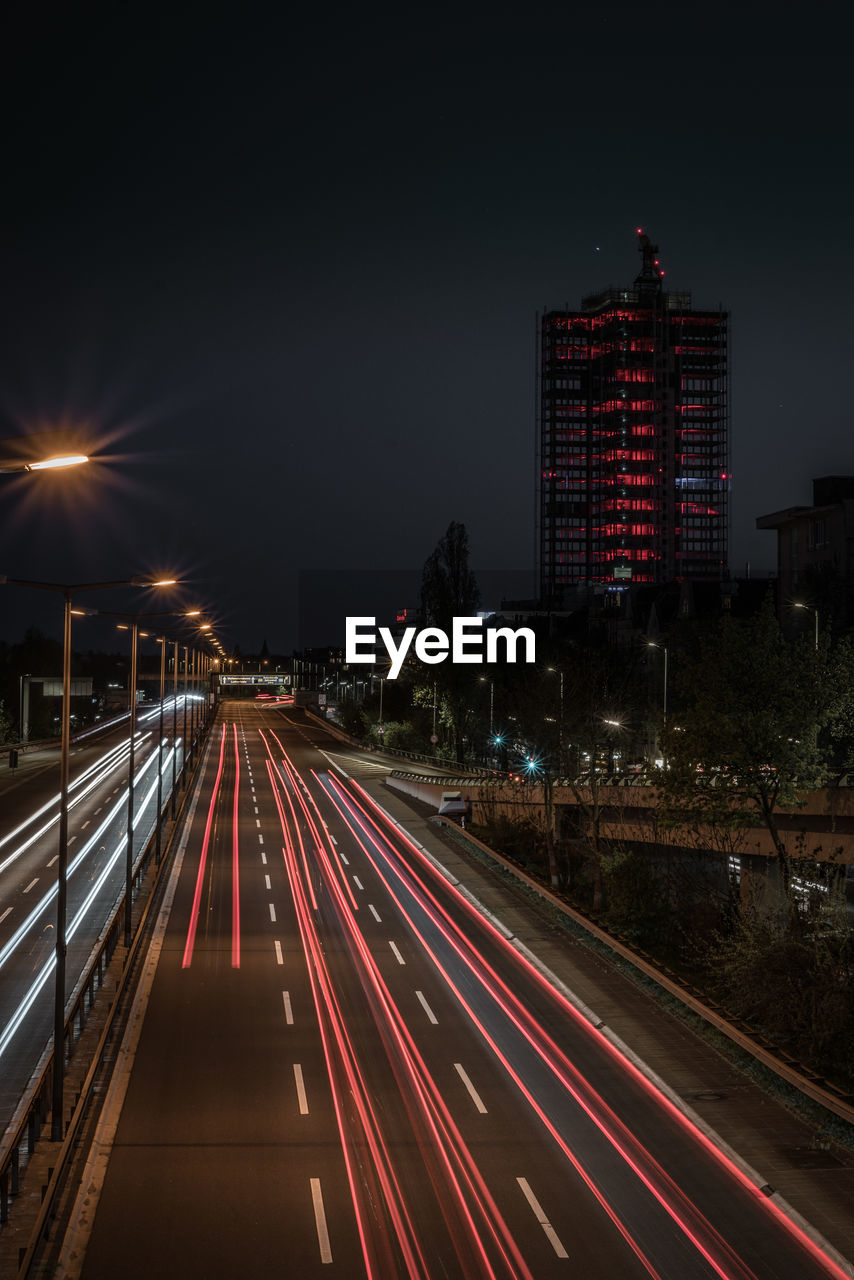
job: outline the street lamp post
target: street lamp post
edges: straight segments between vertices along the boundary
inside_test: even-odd
[[[135,755],[136,693],[138,658],[138,639],[149,634],[138,630],[139,618],[193,616],[196,611],[164,611],[153,613],[125,614],[102,610],[108,616],[128,617],[128,624],[118,624],[119,630],[131,630],[130,729],[129,774],[128,785],[128,828],[126,848],[126,890],[124,920],[126,947],[130,944],[132,928],[133,831],[133,818],[135,799]],[[162,644],[158,758],[157,803],[155,850],[155,861],[159,864],[161,852],[163,705],[165,692],[165,651],[167,640],[165,634],[158,642]],[[175,818],[175,716],[173,707],[173,787],[171,817]]]
[[[197,651],[194,647],[191,651],[192,657],[192,678],[190,684],[191,693],[190,712],[190,731],[189,762],[191,768],[195,743],[197,687],[197,666],[198,656]]]
[[[188,660],[189,646],[184,645],[184,688],[183,711],[183,729],[181,779],[182,792],[186,787],[187,736],[187,712],[188,690]]]
[[[483,676],[479,678],[481,682],[488,682],[489,686],[489,737],[488,737],[490,752],[489,759],[492,759],[492,748],[494,744],[494,679]]]
[[[163,635],[157,639],[160,646],[160,686],[159,709],[158,752],[157,801],[157,810],[155,856],[155,863],[159,865],[161,858],[162,798],[162,758],[164,715],[165,671],[167,638]]]
[[[171,818],[174,822],[177,813],[176,796],[177,766],[177,701],[178,679],[178,641],[174,641],[173,648],[173,705],[172,766],[171,814]]]
[[[68,585],[17,579],[0,574],[0,584],[27,586],[61,593],[64,601],[63,641],[63,680],[61,728],[59,840],[57,863],[57,915],[55,949],[56,962],[54,1012],[51,1141],[61,1141],[63,1136],[64,1089],[64,1046],[65,1008],[68,829],[68,787],[70,746],[71,620],[73,597],[82,591],[174,585],[175,579],[153,580],[136,577],[128,580]]]
[[[608,776],[613,778],[616,768],[615,743],[615,737],[614,733],[609,731],[605,734],[608,742]],[[623,723],[617,720],[605,718],[602,722],[612,730],[619,730],[623,728]],[[595,758],[593,764],[593,771],[595,776]]]
[[[819,612],[817,608],[802,602],[794,602],[793,607],[806,610],[813,613],[814,617],[814,646],[816,651],[818,651],[819,645]]]
[[[59,842],[57,877],[56,969],[55,982],[51,1140],[61,1142],[63,1135],[65,1048],[64,1024],[65,1000],[67,889],[69,755],[70,749],[71,611],[71,592],[67,589],[64,594],[63,658],[61,732]]]
[[[559,693],[558,748],[558,771],[560,776],[564,777],[564,752],[563,745],[564,723],[564,691],[565,673],[562,668],[547,667],[548,672],[559,674]]]
[[[379,676],[380,687],[379,708],[378,734],[380,741],[381,746],[384,735],[383,716],[383,700],[384,678],[383,676]]]
[[[124,945],[128,948],[130,944],[132,927],[132,873],[133,851],[134,786],[137,685],[138,643],[139,635],[138,622],[135,617],[131,624],[131,664],[129,697],[130,705],[130,726],[129,733],[130,743],[128,787],[127,837],[125,867]]]
[[[663,690],[662,713],[662,728],[665,732],[667,727],[668,703],[668,649],[666,644],[662,644],[654,641],[648,641],[647,646],[652,648],[659,649],[663,652]],[[666,769],[666,759],[662,751],[662,765]]]

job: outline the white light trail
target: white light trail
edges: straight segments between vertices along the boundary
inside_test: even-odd
[[[119,799],[114,803],[107,815],[68,865],[67,872],[67,882],[71,878],[81,863],[127,805],[128,792],[126,787]],[[3,966],[18,944],[46,908],[57,895],[58,886],[55,882],[46,892],[37,904],[0,951],[0,969]],[[135,784],[141,781],[147,771],[156,760],[156,751],[145,761],[135,779]]]
[[[55,953],[52,952],[41,971],[10,1018],[0,1037],[0,1057],[3,1053],[55,967]],[[71,919],[67,932],[67,941],[71,939],[81,926],[89,909],[106,882],[120,855],[127,849],[127,837],[125,833],[81,906]],[[0,951],[0,967],[4,964],[28,930],[57,894],[57,886],[55,885],[43,897],[41,901]],[[127,803],[128,793],[126,789],[105,820],[69,866],[69,878],[109,825]],[[138,827],[157,789],[156,778],[147,791],[135,817],[134,830]],[[140,783],[156,759],[157,754],[155,750],[135,777],[135,784]],[[164,758],[161,776],[165,775],[172,756],[171,749]]]
[[[2,1056],[54,969],[56,961],[55,952],[51,952],[41,971],[10,1018],[0,1037],[0,1056]],[[70,921],[67,932],[67,941],[71,940],[82,924],[87,913],[127,846],[126,832],[119,841],[94,885]],[[56,895],[57,887],[55,887],[42,899],[42,903],[19,929],[0,954],[0,965],[4,962],[39,911]],[[155,780],[147,792],[135,818],[133,826],[135,831],[156,790],[156,770]],[[135,782],[140,782],[156,759],[157,754],[155,750],[136,775]],[[107,824],[109,818],[71,864],[76,867]],[[112,818],[127,801],[127,790],[111,811]],[[165,773],[172,754],[171,750],[164,759],[161,776]]]
[[[119,744],[72,782],[69,788],[69,812],[105,780],[108,774],[127,761],[129,754],[129,739]],[[0,874],[59,821],[59,811],[57,806],[57,812],[39,829],[0,863]],[[60,802],[60,797],[57,793],[14,830],[0,841],[0,849],[23,832],[35,821]],[[135,749],[139,750],[151,735],[145,732],[135,740]],[[72,799],[70,794],[88,782],[83,790]]]

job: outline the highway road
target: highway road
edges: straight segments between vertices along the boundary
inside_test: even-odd
[[[99,1159],[84,1177],[85,1203],[68,1238],[58,1274],[70,1279],[293,1276],[607,1278],[786,1280],[842,1274],[615,1049],[500,928],[315,743],[323,737],[300,716],[229,701],[212,734],[191,827],[174,869],[171,900],[139,1035],[104,1117]]]
[[[0,812],[0,1133],[8,1123],[53,1030],[59,806],[57,766],[37,773],[11,789],[7,780]],[[70,761],[66,994],[73,992],[110,915],[124,892],[128,796],[129,740],[125,724],[74,750]],[[135,747],[134,855],[136,863],[153,829],[156,818],[159,708],[140,709]],[[176,718],[177,754],[172,751],[172,700],[164,702],[164,741],[162,751],[162,799],[166,801],[183,760],[183,698],[179,695]]]

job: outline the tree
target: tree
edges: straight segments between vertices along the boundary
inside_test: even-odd
[[[464,524],[452,521],[423,567],[419,615],[422,626],[438,627],[450,635],[454,617],[474,616],[481,596],[475,577],[468,564],[468,537]],[[438,685],[444,715],[450,723],[455,761],[462,763],[464,758],[464,740],[471,716],[470,705],[474,700],[472,671],[468,666],[457,667],[448,658],[424,672],[424,680]]]
[[[812,637],[786,642],[769,599],[761,611],[745,621],[724,619],[713,634],[700,640],[697,652],[679,661],[677,687],[683,701],[678,717],[672,717],[664,742],[668,766],[665,779],[665,794],[688,811],[701,811],[707,819],[728,825],[751,825],[758,813],[772,840],[784,895],[790,897],[791,855],[778,827],[777,808],[797,806],[807,793],[826,784],[836,749],[851,736],[852,651],[847,641],[832,649],[826,638],[816,651]]]
[[[608,852],[601,838],[602,785],[610,769],[616,742],[628,740],[633,726],[642,718],[642,683],[637,674],[638,654],[633,650],[586,646],[575,648],[564,665],[563,749],[567,759],[567,782],[583,822],[593,859],[593,907],[598,910],[602,905],[603,861]],[[613,803],[613,792],[606,797]]]
[[[846,1088],[851,1088],[854,1054],[854,955],[844,896],[831,895],[828,903],[807,902],[799,914],[760,913],[748,905],[726,933],[715,932],[699,949],[713,991],[734,1017],[743,1019],[795,1057],[822,1071]]]
[[[481,600],[476,580],[468,564],[469,549],[467,532],[464,524],[452,521],[423,566],[420,605],[422,625],[437,626],[450,633],[454,616],[472,616]]]
[[[0,699],[0,745],[17,741],[19,736],[16,730],[15,723],[12,717],[8,713],[4,702]]]
[[[529,781],[539,783],[543,790],[546,844],[552,884],[566,879],[566,865],[561,868],[554,842],[554,816],[553,793],[555,780],[561,776],[573,794],[579,826],[578,836],[587,840],[592,857],[594,907],[602,906],[602,864],[606,849],[600,836],[601,812],[600,792],[605,776],[598,765],[603,756],[607,772],[618,742],[625,742],[638,719],[641,688],[636,672],[636,653],[602,646],[555,646],[536,666],[518,668],[504,678],[500,702],[510,713],[519,772]],[[612,803],[617,793],[610,789],[606,798]]]

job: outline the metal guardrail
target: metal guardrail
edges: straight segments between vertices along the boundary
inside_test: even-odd
[[[489,858],[498,863],[597,939],[651,979],[676,999],[782,1079],[850,1125],[854,1125],[854,1096],[840,1089],[778,1048],[743,1021],[732,1019],[725,1010],[696,989],[685,983],[674,973],[661,967],[644,953],[637,950],[569,904],[564,895],[547,887],[504,856],[452,821],[437,815],[432,821],[452,829],[456,837],[474,845]]]
[[[11,742],[0,745],[0,757],[8,756],[11,751],[16,751],[20,754],[26,754],[30,752],[60,747],[61,741],[58,737],[40,740],[29,740],[25,742]]]
[[[15,751],[22,755],[34,751],[61,747],[61,738],[52,738],[10,742],[0,745],[0,757],[8,756],[11,751]],[[108,720],[91,725],[71,736],[70,743],[76,744],[88,738],[115,727],[129,718],[129,711],[112,717]]]
[[[216,716],[202,730],[188,753],[194,756],[193,773],[184,789],[180,806],[154,882],[134,934],[100,1040],[83,1087],[77,1097],[65,1138],[44,1197],[36,1229],[31,1239],[28,1259],[19,1274],[23,1276],[30,1266],[35,1245],[45,1228],[101,1058],[153,903],[169,860],[172,844],[178,831],[200,766],[204,741]],[[0,1228],[8,1222],[10,1202],[19,1193],[22,1148],[26,1142],[27,1159],[33,1155],[50,1108],[55,1057],[52,1050],[21,1102],[3,1137],[0,1153]],[[65,1020],[63,1047],[64,1064],[71,1060],[75,1046],[75,1027],[78,1040],[85,1026],[88,1013],[94,1006],[96,988],[100,989],[124,927],[124,892],[113,912],[100,945],[81,981]],[[132,880],[132,893],[136,894],[149,867],[156,845],[157,823],[137,861]],[[161,817],[168,810],[172,795],[166,795]]]

